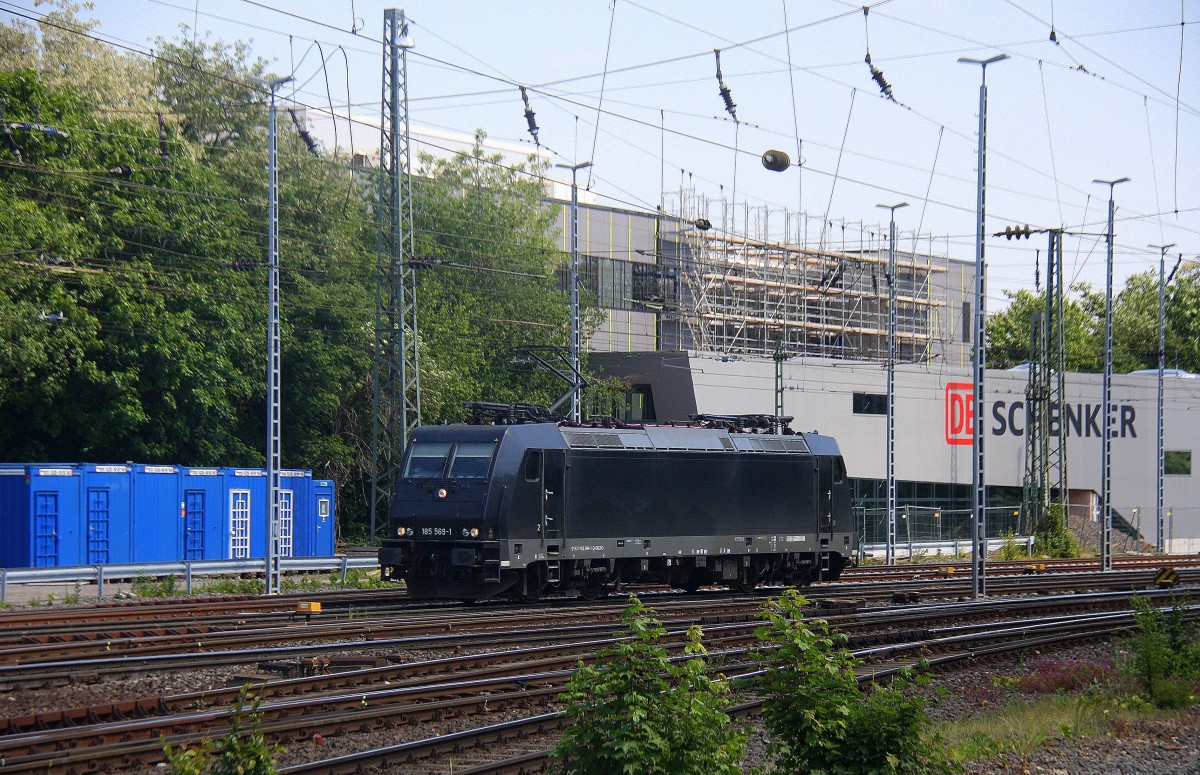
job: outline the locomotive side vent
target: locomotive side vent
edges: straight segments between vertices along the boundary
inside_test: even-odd
[[[573,448],[586,448],[591,447],[593,448],[597,446],[595,435],[588,433],[576,433],[566,432],[564,435],[569,446]]]

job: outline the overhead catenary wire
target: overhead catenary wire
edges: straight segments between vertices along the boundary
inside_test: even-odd
[[[875,186],[872,183],[864,181],[860,181],[862,184],[870,186]],[[845,152],[845,149],[843,145],[843,152]],[[661,124],[663,122],[660,122],[660,126]],[[263,4],[258,4],[261,5]],[[827,174],[829,173],[824,173]]]

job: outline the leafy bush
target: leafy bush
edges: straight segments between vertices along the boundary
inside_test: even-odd
[[[131,583],[131,589],[138,597],[147,598],[161,598],[177,596],[183,594],[178,585],[179,579],[174,574],[162,577],[140,576],[134,578]]]
[[[1129,641],[1131,652],[1129,670],[1138,681],[1147,700],[1159,708],[1179,708],[1196,702],[1196,688],[1189,683],[1200,678],[1200,644],[1197,640],[1195,624],[1187,620],[1185,604],[1178,600],[1174,601],[1170,612],[1166,614],[1147,599],[1135,596],[1130,599],[1137,627]]]
[[[1015,561],[1027,558],[1028,553],[1023,543],[1019,543],[1016,539],[1016,534],[1010,530],[1005,536],[1003,542],[992,558],[1001,561]]]
[[[907,669],[888,687],[874,685],[864,693],[853,669],[859,662],[844,646],[846,636],[830,632],[825,621],[804,622],[802,608],[808,602],[794,590],[788,590],[781,598],[767,601],[759,615],[766,623],[755,632],[766,646],[757,650],[757,657],[765,669],[760,685],[764,693],[763,718],[772,738],[769,749],[779,770],[790,772],[818,772],[831,774],[886,773],[942,773],[954,771],[937,737],[925,734],[929,723],[924,700],[909,693],[912,681],[925,681]]]
[[[1062,504],[1051,504],[1035,527],[1035,551],[1043,556],[1054,558],[1078,557],[1080,553],[1079,543],[1068,527]]]
[[[633,595],[623,616],[630,638],[598,652],[596,665],[584,665],[581,660],[562,697],[567,704],[565,715],[572,721],[554,753],[564,760],[562,772],[601,775],[625,773],[676,775],[740,772],[739,764],[747,746],[745,733],[733,727],[723,710],[728,703],[726,685],[709,680],[699,626],[688,628],[685,660],[673,662],[660,642],[667,631]]]
[[[278,770],[273,758],[284,750],[282,746],[267,744],[260,729],[262,718],[259,708],[260,698],[255,697],[251,700],[250,686],[245,684],[240,691],[234,707],[231,712],[228,733],[219,741],[205,739],[195,748],[174,748],[164,742],[164,750],[170,775],[276,775]],[[250,705],[248,712],[246,706],[248,701]]]

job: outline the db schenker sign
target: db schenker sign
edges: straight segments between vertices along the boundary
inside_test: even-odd
[[[974,406],[973,383],[947,383],[945,390],[945,441],[951,445],[971,445],[974,426]],[[1100,403],[1080,403],[1062,406],[1052,404],[1049,411],[1049,433],[1058,434],[1061,423],[1066,423],[1066,436],[1101,438],[1102,412]],[[992,436],[1024,436],[1026,416],[1024,401],[995,400],[991,403],[989,415],[991,419],[989,431]],[[1136,408],[1128,404],[1115,405],[1110,424],[1110,438],[1136,438]]]

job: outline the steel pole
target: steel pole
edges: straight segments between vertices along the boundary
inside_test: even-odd
[[[288,77],[265,82],[270,90],[268,126],[268,286],[269,307],[267,339],[268,382],[267,409],[267,467],[268,491],[265,559],[265,594],[278,594],[280,590],[278,552],[280,505],[281,431],[279,269],[279,237],[277,131],[276,93],[279,86],[292,79]]]
[[[1158,318],[1159,322],[1157,390],[1156,395],[1157,420],[1156,425],[1156,548],[1160,553],[1164,552],[1165,539],[1163,514],[1164,498],[1165,455],[1164,444],[1164,383],[1165,361],[1165,290],[1166,286],[1165,265],[1165,252],[1175,244],[1168,245],[1151,245],[1151,247],[1160,249],[1158,296]]]
[[[973,537],[972,599],[986,595],[986,488],[984,470],[984,437],[982,432],[984,373],[986,363],[985,316],[986,305],[985,286],[986,269],[984,244],[986,205],[986,148],[987,104],[986,66],[1007,59],[1007,55],[1002,54],[985,60],[959,58],[958,62],[981,65],[981,83],[979,93],[979,108],[977,170],[977,203],[973,359],[972,476]]]
[[[1098,180],[1092,181],[1109,186],[1106,272],[1104,369],[1102,387],[1102,438],[1101,461],[1102,474],[1100,503],[1101,537],[1100,553],[1102,570],[1112,570],[1112,559],[1111,466],[1111,441],[1113,408],[1111,402],[1113,333],[1112,325],[1113,268],[1115,203],[1113,190],[1117,184],[1128,181],[1129,177],[1110,181]]]
[[[578,209],[577,171],[591,166],[591,161],[570,165],[559,164],[555,166],[570,169],[572,174],[571,191],[571,247],[569,271],[570,295],[570,337],[569,356],[573,382],[574,381],[570,407],[570,420],[575,423],[581,423],[581,352],[582,348],[579,301]]]
[[[886,563],[890,565],[896,562],[896,510],[897,506],[895,468],[895,416],[894,412],[896,344],[896,311],[895,306],[896,292],[895,217],[895,210],[909,204],[905,202],[894,205],[876,205],[890,210],[888,265],[888,332],[887,355],[886,434],[887,537],[886,548]]]

